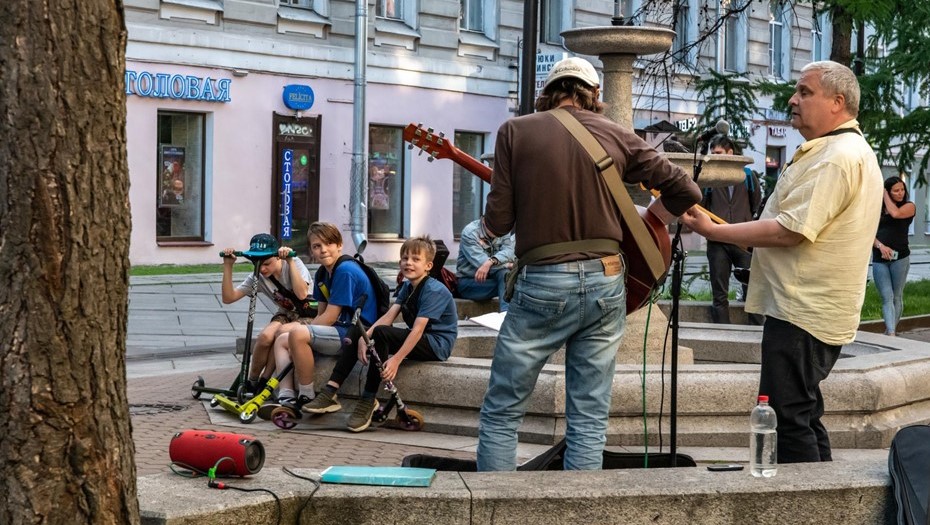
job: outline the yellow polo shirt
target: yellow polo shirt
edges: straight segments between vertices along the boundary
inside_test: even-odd
[[[802,234],[806,239],[794,247],[754,248],[746,307],[747,311],[777,318],[798,326],[826,344],[841,345],[853,342],[859,324],[861,307],[863,303],[872,243],[877,229],[882,203],[883,179],[875,154],[863,137],[853,132],[809,140],[801,145],[779,179],[760,219],[774,219],[787,229]],[[858,128],[858,122],[852,119],[837,128]]]

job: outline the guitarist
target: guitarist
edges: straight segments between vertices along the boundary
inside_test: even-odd
[[[482,227],[488,239],[514,232],[516,241],[515,289],[496,344],[488,388],[481,408],[477,457],[479,471],[515,470],[517,433],[539,373],[549,356],[565,344],[567,445],[564,461],[565,469],[601,469],[616,356],[624,328],[626,315],[625,270],[620,247],[622,236],[620,211],[591,156],[553,112],[558,108],[578,120],[606,150],[626,182],[659,189],[663,195],[648,209],[666,224],[702,199],[700,190],[685,172],[671,164],[636,134],[601,115],[604,107],[599,100],[599,77],[592,64],[576,56],[559,61],[549,73],[541,96],[536,101],[537,113],[514,118],[504,123],[497,132],[493,176]]]

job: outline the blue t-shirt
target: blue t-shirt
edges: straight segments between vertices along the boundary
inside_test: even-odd
[[[362,320],[368,327],[377,320],[377,300],[372,286],[368,278],[357,262],[346,260],[337,266],[333,276],[324,269],[321,273],[323,278],[314,283],[313,296],[315,300],[343,307],[334,326],[345,328],[350,328],[355,309],[363,296],[367,296],[361,315]],[[323,293],[321,286],[325,287],[329,293],[328,299]]]
[[[425,330],[424,335],[439,360],[444,361],[449,358],[457,336],[457,326],[458,320],[455,302],[451,293],[443,283],[430,277],[423,285],[424,287],[420,294],[416,317],[424,317],[430,320]],[[402,305],[414,290],[409,281],[404,281],[399,291],[395,303]]]

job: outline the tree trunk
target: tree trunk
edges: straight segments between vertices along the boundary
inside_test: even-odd
[[[831,60],[850,67],[852,62],[851,49],[852,17],[842,6],[836,5],[831,6],[832,30],[831,53]]]
[[[129,216],[124,81],[126,33],[121,0],[0,0],[0,229],[0,429],[0,465],[4,496],[0,506],[0,524],[123,524],[140,522],[125,381],[125,346],[127,317]]]

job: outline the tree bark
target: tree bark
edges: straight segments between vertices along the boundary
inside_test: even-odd
[[[140,522],[125,378],[125,346],[127,317],[129,218],[124,80],[126,33],[121,0],[5,0],[0,3],[0,285],[0,423],[0,466],[5,496],[0,504],[0,524],[63,523],[123,524]]]
[[[832,23],[831,60],[850,67],[852,66],[851,41],[852,25],[853,23],[851,15],[841,6],[835,4],[830,8]]]

